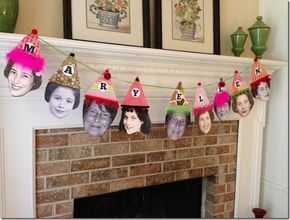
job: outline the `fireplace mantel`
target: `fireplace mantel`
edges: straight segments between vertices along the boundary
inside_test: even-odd
[[[44,99],[44,91],[49,78],[61,64],[65,56],[41,41],[41,54],[46,58],[46,66],[42,86],[37,90],[29,93],[23,97],[17,98],[11,97],[7,85],[7,79],[0,73],[0,155],[1,159],[0,168],[1,179],[0,184],[0,214],[4,217],[23,217],[28,218],[35,217],[35,200],[34,147],[33,130],[37,128],[82,127],[81,106],[65,119],[59,120],[50,115],[47,104]],[[213,83],[213,86],[205,88],[208,95],[212,96],[220,77],[226,79],[233,76],[234,69],[241,71],[245,80],[249,80],[252,59],[164,50],[115,45],[42,37],[40,38],[67,54],[74,52],[77,59],[97,70],[101,71],[109,67],[114,77],[132,82],[137,74],[143,84],[176,87],[178,80],[182,81],[187,93],[189,101],[193,104],[193,88],[200,80],[205,84]],[[241,119],[234,112],[228,120],[239,119],[239,131],[235,216],[242,218],[252,217],[251,208],[259,205],[260,175],[263,128],[265,124],[266,104],[255,100],[255,104],[248,118]],[[144,86],[144,91],[150,104],[150,115],[153,123],[165,122],[164,106],[168,103],[172,93],[172,89],[163,89]],[[4,58],[6,52],[17,45],[24,35],[0,33],[0,68],[2,73],[6,64]],[[81,98],[84,93],[97,78],[98,74],[78,64],[81,84]],[[288,66],[286,62],[267,60],[261,60],[261,63],[270,74],[277,72],[282,68]],[[119,102],[123,98],[130,84],[114,79],[113,82]],[[119,112],[113,124],[117,125],[121,114]],[[227,80],[226,84],[229,89],[232,81]]]

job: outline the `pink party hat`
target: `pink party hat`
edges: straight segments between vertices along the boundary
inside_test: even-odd
[[[251,80],[250,85],[252,88],[257,86],[259,85],[261,81],[270,83],[271,79],[271,77],[266,71],[260,64],[259,60],[255,58],[253,64],[252,63]]]
[[[225,85],[225,83],[221,77],[220,80],[218,84],[216,92],[215,91],[213,102],[215,106],[220,107],[224,105],[229,102],[229,101],[231,98],[230,94],[227,91]]]
[[[135,80],[132,84],[125,97],[122,101],[121,106],[135,106],[149,108],[149,106],[143,91],[140,81],[138,77],[137,76]]]
[[[246,91],[249,90],[249,87],[247,87],[246,83],[243,79],[242,77],[237,70],[235,70],[234,75],[234,77],[232,83],[232,96],[231,94],[232,98],[238,97],[237,96]]]
[[[99,77],[97,80],[86,93],[85,96],[85,102],[86,104],[90,104],[93,100],[97,103],[99,104],[103,102],[107,106],[113,105],[117,110],[119,106],[114,90],[111,79],[111,75],[109,71],[110,70],[106,70],[104,71],[103,72],[103,76]]]
[[[26,68],[28,68],[36,72],[40,75],[42,73],[38,73],[44,69],[44,58],[40,56],[40,47],[38,39],[38,34],[36,29],[32,29],[31,33],[24,37],[18,45],[12,50],[8,53],[6,55],[6,59],[10,62],[17,63]]]
[[[206,94],[204,88],[203,90],[202,83],[200,82],[197,83],[198,87],[195,91],[194,98],[194,100],[193,115],[196,116],[200,115],[203,112],[211,110],[213,108],[213,104],[211,104]]]

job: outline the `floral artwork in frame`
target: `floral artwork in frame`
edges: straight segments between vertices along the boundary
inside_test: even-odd
[[[156,37],[155,38],[155,44],[156,48],[202,53],[215,54],[220,54],[220,31],[219,4],[219,0],[156,0],[155,15],[157,24],[155,28]]]
[[[87,13],[86,20],[86,24],[88,28],[99,29],[109,31],[128,33],[132,32],[131,31],[130,20],[130,0],[86,0],[86,7]]]
[[[90,41],[104,43],[118,44],[143,47],[150,47],[150,27],[149,4],[149,0],[83,0],[79,1],[71,0],[63,0],[64,24],[64,38],[69,39]]]
[[[203,25],[204,17],[204,12],[203,14],[204,9],[202,0],[173,0],[173,6],[174,4],[172,15],[173,13],[172,20],[173,18],[172,25],[172,30],[173,28],[172,35],[173,39],[200,42],[204,43],[204,23]]]

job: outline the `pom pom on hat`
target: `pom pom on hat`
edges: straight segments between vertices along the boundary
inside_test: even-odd
[[[213,102],[215,106],[220,107],[224,105],[230,101],[231,97],[229,93],[227,91],[225,87],[225,83],[221,77],[220,80],[218,84],[216,92],[215,91]]]
[[[37,75],[38,75],[42,74],[37,72],[39,72],[41,72],[44,68],[44,58],[40,56],[40,47],[38,39],[38,33],[36,29],[32,29],[31,33],[24,37],[21,41],[16,47],[6,54],[6,58],[8,62],[16,63],[26,68],[28,68],[37,73]]]
[[[251,88],[257,87],[260,83],[261,82],[268,82],[270,85],[271,77],[261,65],[258,59],[256,57],[252,65],[251,75],[251,79],[250,84]]]
[[[80,89],[80,81],[78,75],[78,70],[76,62],[74,58],[75,54],[74,53],[70,53],[70,55],[64,60],[62,64],[58,69],[55,74],[51,77],[49,81],[52,82],[65,86],[76,89]]]
[[[199,115],[203,112],[205,112],[210,110],[213,108],[213,104],[211,104],[206,94],[204,88],[203,90],[202,83],[200,82],[197,83],[198,88],[195,90],[194,99],[194,103],[192,111],[195,117]]]
[[[131,106],[140,107],[149,108],[148,102],[147,101],[138,76],[137,76],[128,91],[126,95],[122,101],[121,106]]]
[[[114,90],[111,79],[111,75],[109,71],[110,70],[107,70],[103,71],[103,76],[99,77],[96,81],[86,93],[85,96],[85,103],[91,104],[89,102],[94,101],[99,104],[103,103],[107,106],[109,107],[109,106],[113,105],[115,109],[119,109],[119,106]]]

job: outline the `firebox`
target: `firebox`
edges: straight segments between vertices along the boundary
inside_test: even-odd
[[[193,179],[187,180],[164,184],[153,186],[129,189],[112,193],[77,199],[74,200],[74,218],[201,218],[201,206],[202,184],[202,178]]]

